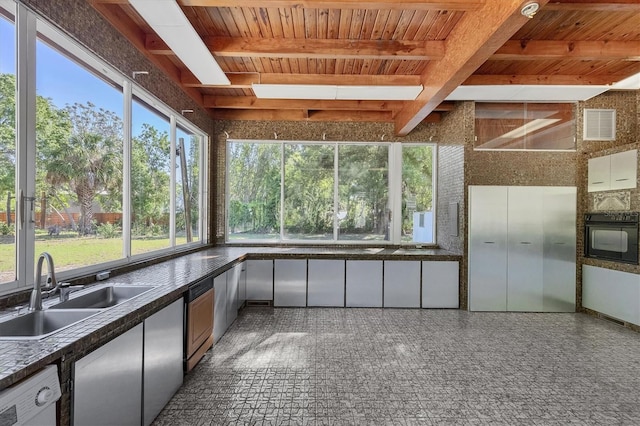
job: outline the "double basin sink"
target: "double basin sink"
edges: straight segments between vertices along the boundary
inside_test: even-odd
[[[31,312],[0,323],[0,340],[34,340],[43,338],[81,321],[106,309],[120,304],[141,295],[154,288],[153,286],[110,286],[103,287],[54,305],[45,310]]]

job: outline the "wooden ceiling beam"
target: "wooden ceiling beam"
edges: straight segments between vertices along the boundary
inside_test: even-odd
[[[248,121],[301,121],[324,122],[388,122],[390,123],[394,121],[392,112],[386,111],[344,111],[322,110],[241,110],[217,109],[212,112],[213,118],[217,120]],[[436,123],[440,121],[442,117],[441,113],[435,112],[425,118],[424,122],[429,123]]]
[[[207,37],[204,42],[215,57],[250,57],[319,59],[323,58],[336,59],[366,59],[389,60],[434,60],[441,59],[444,55],[444,41],[380,40],[358,40],[255,38]],[[169,55],[173,53],[163,40],[155,34],[146,34],[145,48],[153,54],[162,55]]]
[[[532,75],[472,75],[464,81],[463,85],[609,85],[624,79],[628,75]]]
[[[566,59],[575,60],[627,60],[640,61],[640,40],[628,41],[568,41],[546,40],[509,40],[491,56],[490,60],[507,60],[511,61],[528,60]]]
[[[330,85],[384,85],[388,86],[399,85],[420,85],[420,76],[415,75],[349,75],[327,74],[313,74],[265,73],[261,74],[257,73],[226,73],[232,85],[222,85],[218,86],[210,85],[203,85],[190,71],[182,70],[181,82],[186,87],[201,87],[227,89],[250,89],[252,84],[307,84]]]
[[[284,99],[262,99],[251,96],[211,96],[205,95],[204,100],[205,106],[209,108],[238,109],[310,109],[326,110],[355,110],[378,111],[391,111],[401,109],[403,101],[349,100],[306,100]]]
[[[573,11],[593,11],[616,12],[640,12],[640,2],[636,0],[556,0],[551,0],[542,10]]]
[[[412,130],[426,117],[457,87],[461,84],[522,27],[530,20],[519,12],[526,2],[522,0],[487,0],[484,6],[477,11],[465,13],[450,34],[446,41],[446,54],[442,60],[428,62],[422,73],[422,82],[424,89],[415,101],[407,102],[404,108],[395,116],[395,130],[398,135],[406,135]],[[539,0],[540,5],[544,7],[548,0]]]
[[[183,6],[206,7],[232,7],[255,8],[284,8],[299,9],[303,8],[310,9],[345,9],[400,10],[477,10],[484,4],[485,0],[401,0],[380,1],[359,0],[177,0]]]

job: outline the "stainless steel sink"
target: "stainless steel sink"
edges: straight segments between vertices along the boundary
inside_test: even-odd
[[[74,310],[54,311],[48,310],[34,311],[11,319],[6,321],[0,322],[0,340],[40,339],[54,333],[59,331],[101,311],[96,309]]]
[[[63,309],[102,309],[114,306],[124,302],[142,294],[154,288],[153,286],[110,286],[95,290],[86,294],[78,296],[67,301],[52,306],[48,309],[58,310]]]

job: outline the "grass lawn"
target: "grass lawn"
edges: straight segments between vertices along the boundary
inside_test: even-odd
[[[43,237],[37,236],[35,244],[35,250],[36,256],[45,251],[51,254],[54,260],[56,272],[105,262],[123,258],[123,245],[122,240],[118,238],[107,239],[93,236],[83,237]],[[0,244],[0,282],[13,281],[13,274],[15,254],[15,244]],[[136,239],[132,241],[132,254],[138,254],[166,248],[170,245],[167,237],[159,239]],[[177,237],[176,244],[186,244],[186,238]]]

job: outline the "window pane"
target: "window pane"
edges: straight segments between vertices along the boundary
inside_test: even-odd
[[[339,221],[339,232],[338,239],[343,240],[389,240],[388,169],[388,145],[339,145],[338,149],[339,165],[338,175],[339,195],[339,209],[337,214]]]
[[[575,150],[575,105],[564,103],[476,103],[475,122],[476,139],[474,147],[478,149],[497,149],[556,150]]]
[[[55,258],[57,270],[71,269],[123,258],[122,221],[122,180],[123,170],[122,115],[123,95],[121,89],[100,79],[79,62],[62,54],[60,49],[48,43],[42,34],[49,30],[39,22],[39,36],[36,49],[36,156],[36,182],[35,223],[36,229],[35,256],[47,250]]]
[[[15,228],[16,151],[16,129],[15,125],[16,97],[16,43],[14,17],[14,8],[7,10],[0,6],[0,283],[16,281],[16,251]]]
[[[132,139],[131,172],[132,221],[131,250],[133,255],[170,247],[170,169],[171,165],[170,150],[170,120],[156,111],[150,106],[138,99],[134,99],[132,110]]]
[[[300,239],[329,240],[333,239],[334,169],[334,146],[328,145],[294,144],[286,144],[284,152],[285,158],[284,199],[284,239]]]
[[[275,240],[280,238],[280,212],[281,144],[240,142],[230,142],[228,146],[228,240]]]
[[[199,181],[200,169],[199,165],[200,157],[200,137],[179,127],[177,129],[177,139],[178,155],[176,163],[176,245],[198,241],[199,237]]]
[[[433,147],[429,145],[403,145],[402,150],[402,231],[401,238],[403,242],[434,243],[433,220],[434,215],[433,208]]]

